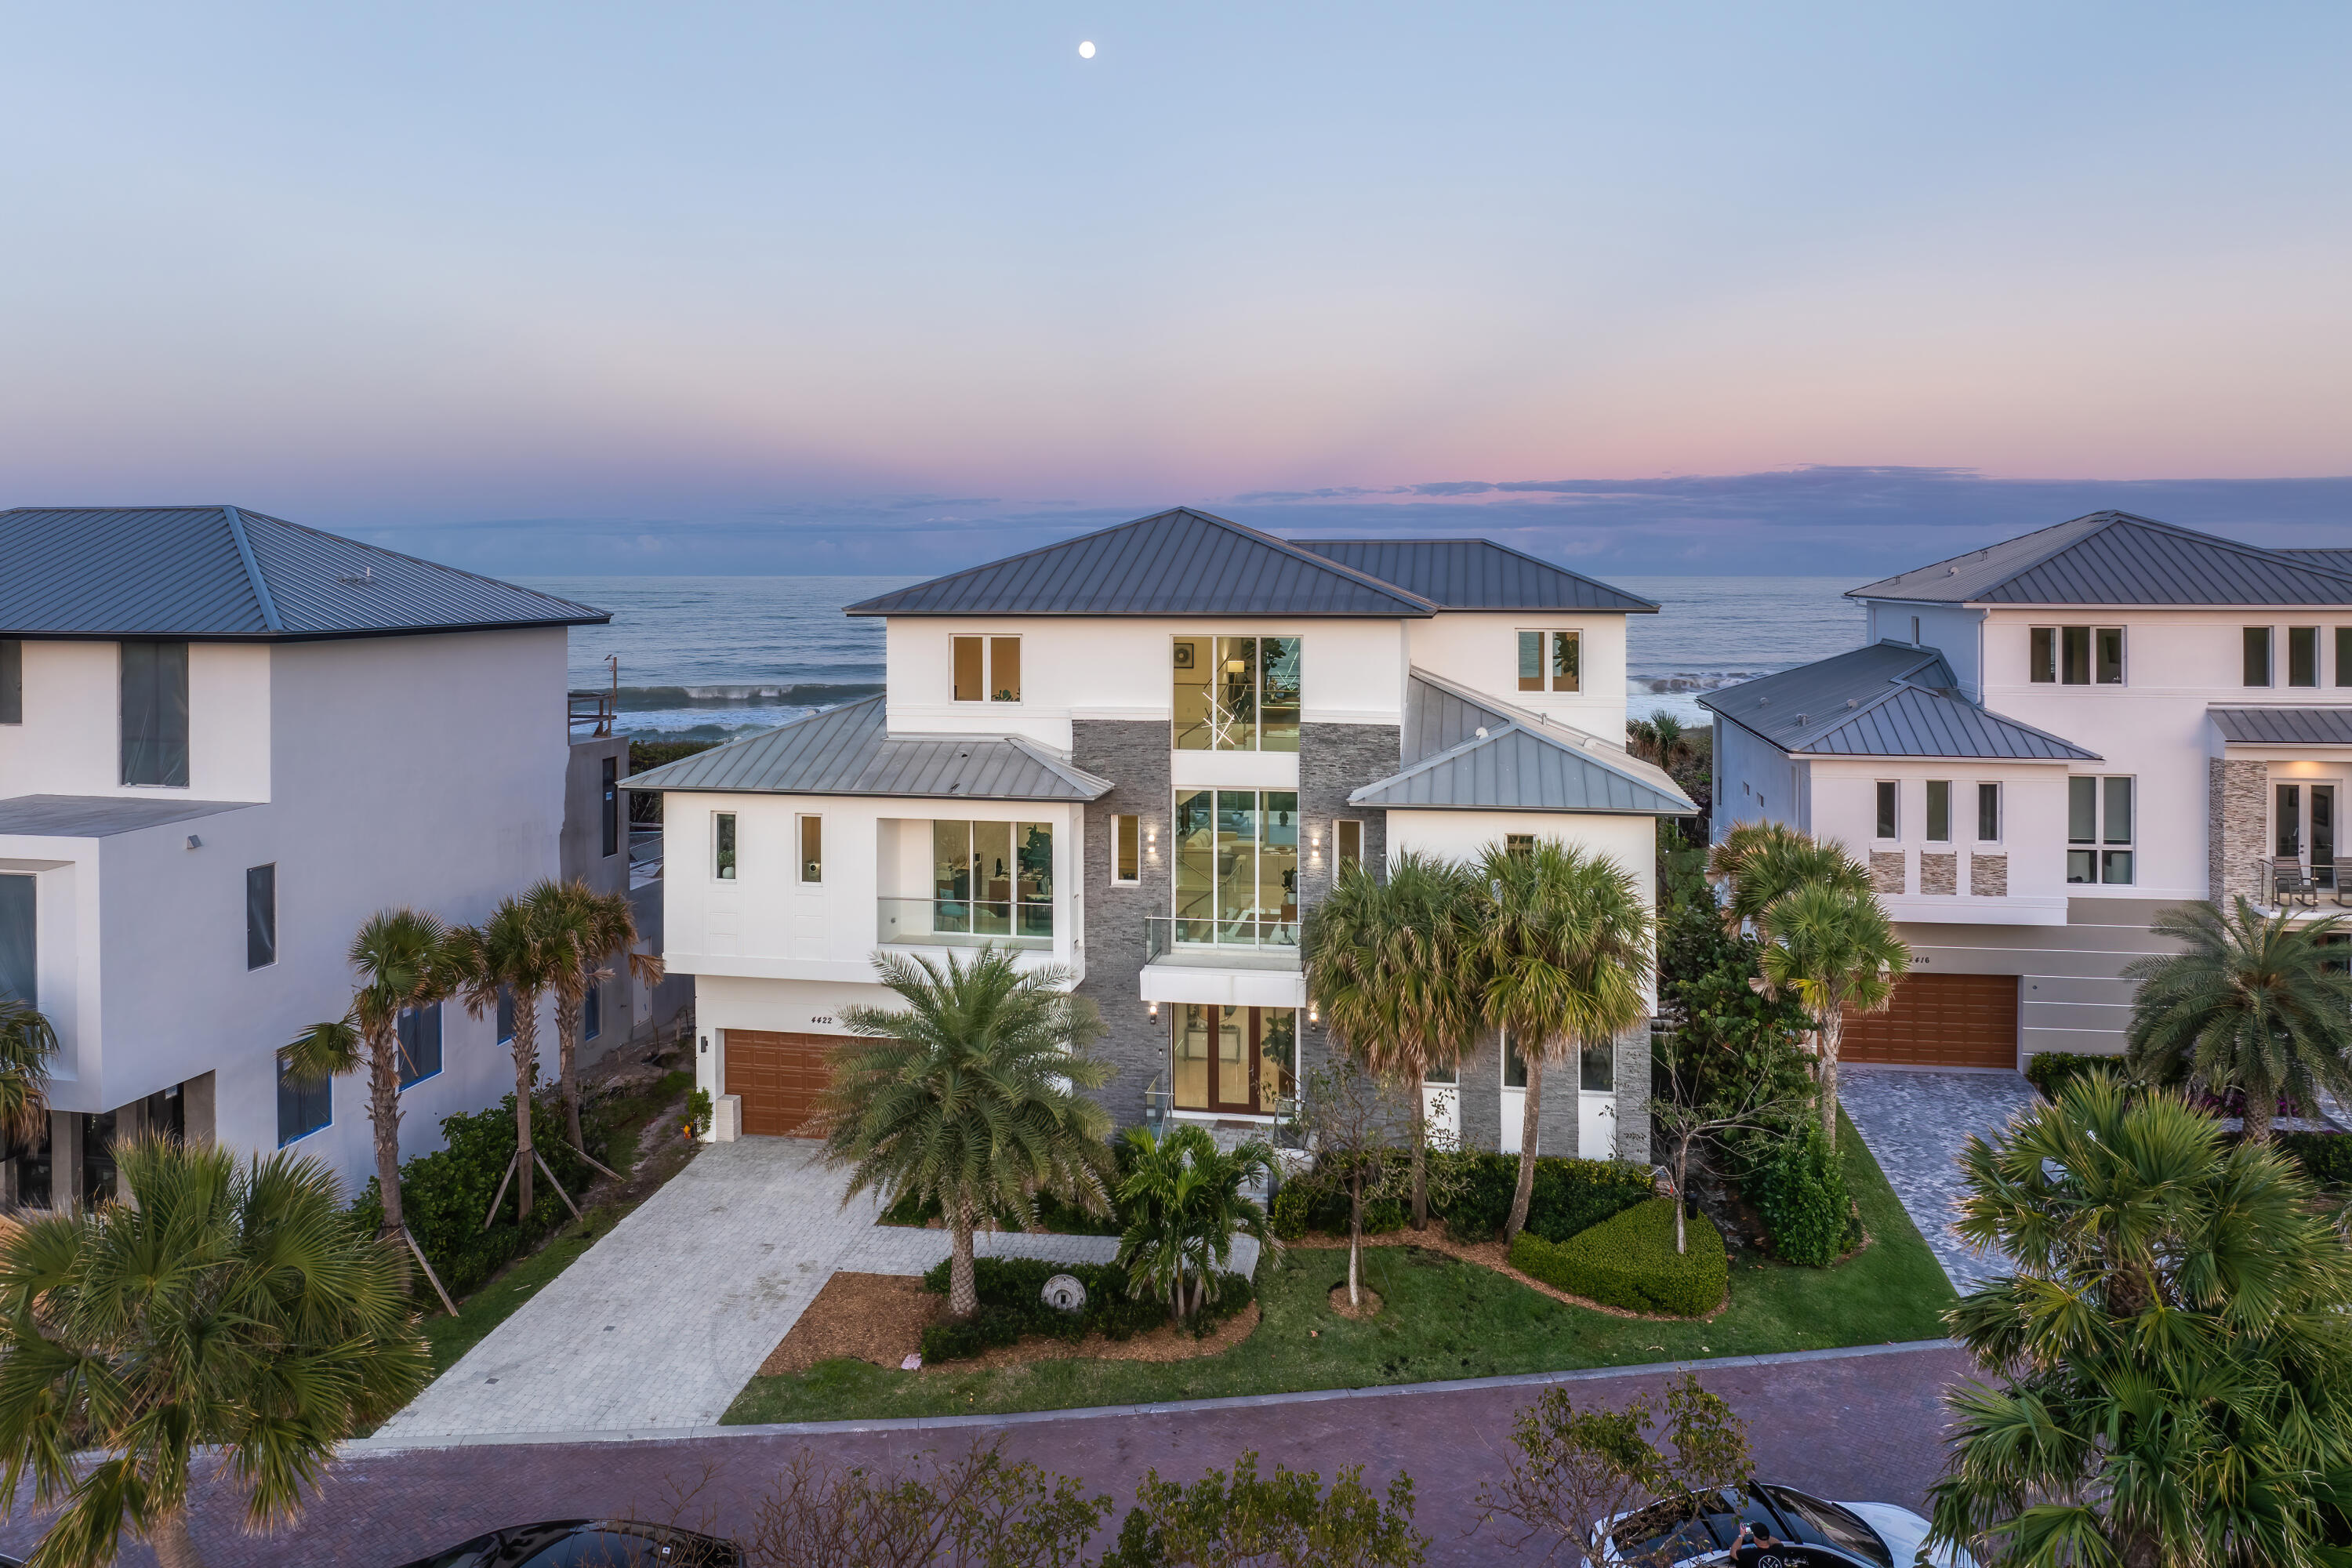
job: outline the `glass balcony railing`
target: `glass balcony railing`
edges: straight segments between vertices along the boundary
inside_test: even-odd
[[[1050,902],[1003,901],[887,897],[879,899],[877,941],[884,945],[995,946],[1015,949],[1051,949],[1054,939],[1054,910]]]
[[[1230,917],[1147,917],[1147,962],[1171,955],[1197,953],[1205,956],[1229,952],[1256,954],[1297,962],[1301,929],[1297,919],[1251,911]]]

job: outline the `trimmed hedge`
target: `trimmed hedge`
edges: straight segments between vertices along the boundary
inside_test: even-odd
[[[1526,1230],[1549,1242],[1560,1243],[1656,1195],[1654,1174],[1648,1166],[1619,1162],[1538,1156]],[[1464,1179],[1464,1190],[1437,1210],[1456,1239],[1473,1243],[1496,1239],[1507,1221],[1518,1174],[1518,1154],[1479,1152],[1442,1156]]]
[[[2028,1058],[2024,1072],[2026,1079],[2045,1099],[2055,1100],[2068,1083],[2080,1077],[2099,1069],[2121,1072],[2125,1061],[2120,1056],[2045,1051],[2035,1053]]]
[[[1526,1230],[1514,1241],[1508,1258],[1515,1268],[1558,1289],[1610,1306],[1645,1313],[1689,1318],[1706,1316],[1722,1305],[1727,1292],[1728,1263],[1721,1235],[1703,1215],[1686,1221],[1687,1252],[1675,1252],[1675,1199],[1654,1196],[1557,1245]]]
[[[1860,1240],[1858,1214],[1846,1184],[1843,1163],[1817,1122],[1809,1121],[1787,1135],[1747,1146],[1749,1162],[1740,1180],[1741,1190],[1764,1221],[1775,1255],[1788,1263],[1823,1268],[1835,1263]]]
[[[967,1359],[1033,1334],[1075,1342],[1096,1331],[1117,1342],[1170,1321],[1167,1305],[1151,1298],[1129,1296],[1125,1272],[1115,1265],[1064,1264],[1044,1259],[975,1258],[973,1275],[981,1309],[970,1321],[937,1322],[924,1330],[920,1351],[926,1363]],[[1230,1272],[1219,1276],[1216,1299],[1204,1303],[1192,1323],[1199,1334],[1241,1310],[1255,1296],[1247,1278]],[[1045,1282],[1057,1274],[1071,1274],[1087,1289],[1087,1302],[1080,1313],[1063,1313],[1043,1302]],[[950,1263],[943,1260],[924,1275],[925,1289],[942,1296],[948,1292]]]
[[[2292,1158],[2313,1182],[2324,1187],[2336,1188],[2352,1186],[2352,1134],[2313,1131],[2273,1132],[2273,1141],[2281,1152]]]

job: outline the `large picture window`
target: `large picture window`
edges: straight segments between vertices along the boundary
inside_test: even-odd
[[[2136,827],[2135,780],[2131,777],[2075,775],[2069,778],[2067,883],[2131,885],[2136,879],[2134,846]]]
[[[1047,938],[1053,935],[1053,845],[1050,823],[935,821],[930,824],[933,857],[932,933],[950,936]]]
[[[121,644],[121,773],[123,784],[187,787],[189,778],[188,645],[184,642],[127,642]]]
[[[1176,807],[1174,892],[1177,942],[1190,943],[1296,946],[1298,940],[1298,796],[1292,791],[1199,790],[1179,793]]]
[[[1297,752],[1301,722],[1301,639],[1295,637],[1219,637],[1179,636],[1172,644],[1173,747],[1181,750]]]

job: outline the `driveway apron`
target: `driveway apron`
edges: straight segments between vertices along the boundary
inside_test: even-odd
[[[1906,1210],[1938,1259],[1956,1289],[1964,1294],[2003,1268],[2000,1257],[1977,1251],[1952,1229],[1964,1190],[1958,1158],[1971,1135],[1992,1139],[2035,1100],[2035,1092],[2020,1073],[1983,1071],[1946,1072],[1850,1063],[1840,1068],[1840,1101],[1883,1170]]]

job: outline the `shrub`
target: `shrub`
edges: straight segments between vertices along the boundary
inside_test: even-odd
[[[1786,1262],[1823,1268],[1836,1262],[1859,1239],[1857,1214],[1845,1181],[1843,1164],[1818,1124],[1810,1120],[1786,1133],[1746,1144],[1749,1163],[1741,1179],[1741,1189],[1763,1219],[1774,1253]]]
[[[2291,1131],[2274,1133],[2272,1140],[2280,1152],[2292,1158],[2313,1182],[2324,1187],[2341,1187],[2352,1185],[2352,1136],[2340,1132]]]
[[[1286,1242],[1298,1240],[1309,1230],[1315,1194],[1308,1188],[1286,1184],[1275,1195],[1270,1218],[1273,1230],[1277,1239]]]
[[[2030,1083],[2046,1099],[2054,1100],[2066,1085],[2077,1078],[2095,1069],[2121,1072],[2125,1062],[2119,1056],[2044,1051],[2035,1053],[2028,1058],[2024,1074]]]
[[[1704,1215],[1686,1221],[1687,1252],[1675,1252],[1675,1199],[1655,1196],[1558,1244],[1527,1231],[1514,1240],[1509,1261],[1525,1273],[1570,1293],[1623,1310],[1682,1317],[1703,1317],[1721,1305],[1727,1290],[1728,1263],[1720,1234]]]
[[[447,1147],[404,1162],[401,1169],[404,1221],[451,1295],[463,1296],[478,1288],[508,1261],[571,1218],[569,1211],[541,1173],[535,1171],[534,1207],[522,1226],[514,1222],[515,1195],[510,1183],[496,1221],[485,1231],[482,1223],[516,1149],[514,1096],[509,1093],[499,1106],[445,1119],[440,1125]],[[535,1100],[532,1112],[533,1143],[576,1201],[588,1185],[591,1169],[564,1142],[566,1131],[561,1109]],[[353,1206],[353,1217],[372,1231],[383,1222],[379,1183],[372,1177]],[[419,1275],[413,1286],[427,1297],[431,1288]]]
[[[927,1363],[969,1358],[1033,1334],[1075,1342],[1096,1331],[1118,1342],[1169,1321],[1167,1308],[1156,1300],[1129,1295],[1124,1271],[1114,1266],[1057,1263],[1046,1259],[975,1258],[975,1284],[981,1305],[972,1320],[935,1323],[924,1331],[920,1352]],[[1222,1276],[1217,1299],[1203,1305],[1192,1321],[1198,1334],[1241,1310],[1254,1297],[1254,1288],[1245,1277],[1230,1273]],[[1070,1274],[1087,1289],[1087,1303],[1079,1313],[1065,1313],[1045,1304],[1042,1294],[1046,1281],[1057,1274]],[[923,1276],[926,1289],[936,1294],[947,1294],[949,1265],[944,1259]]]
[[[1526,1229],[1550,1242],[1560,1242],[1655,1195],[1654,1177],[1648,1167],[1620,1162],[1538,1157]],[[1437,1156],[1461,1173],[1459,1192],[1438,1210],[1454,1238],[1466,1242],[1494,1240],[1506,1224],[1517,1177],[1517,1154],[1475,1152]]]

